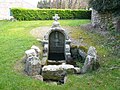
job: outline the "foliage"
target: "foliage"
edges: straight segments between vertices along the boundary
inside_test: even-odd
[[[85,46],[81,45],[78,47],[85,52],[86,54],[88,50]]]
[[[108,39],[106,43],[106,46],[110,48],[112,54],[116,55],[116,56],[120,57],[120,33],[115,31],[115,28],[113,24],[109,25],[109,31],[110,29],[109,37],[106,39]]]
[[[119,10],[120,4],[120,0],[90,0],[89,5],[94,9],[101,13],[110,12],[115,13],[115,15],[118,14],[120,14],[119,11],[120,13],[120,8]],[[116,12],[117,12],[117,13],[116,14]]]
[[[61,18],[62,19],[90,19],[91,15],[91,11],[87,10],[70,10],[56,9],[28,9],[16,8],[12,8],[11,10],[13,14],[14,17],[18,20],[51,20],[53,15],[55,15],[57,13]]]
[[[75,20],[76,19],[90,19],[91,17],[91,12],[87,10],[72,10],[72,12]]]

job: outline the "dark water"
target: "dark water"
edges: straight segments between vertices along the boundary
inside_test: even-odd
[[[65,57],[64,53],[49,53],[48,58],[50,60],[65,60]]]

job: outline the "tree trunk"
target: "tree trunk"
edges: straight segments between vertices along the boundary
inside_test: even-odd
[[[72,0],[69,0],[68,7],[70,10],[72,6]]]
[[[117,22],[117,27],[116,25],[117,32],[120,32],[120,19],[118,19]]]
[[[62,0],[62,4],[61,5],[62,7],[60,8],[65,9],[65,0]]]
[[[52,7],[51,2],[51,0],[49,0],[49,4],[50,8]]]

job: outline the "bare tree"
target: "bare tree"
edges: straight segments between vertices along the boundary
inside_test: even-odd
[[[74,0],[72,7],[72,9],[77,9],[77,4],[78,0]]]
[[[38,8],[51,8],[64,9],[75,9],[86,8],[88,0],[53,0],[53,2],[50,0],[40,0],[38,3]]]
[[[68,7],[70,10],[72,6],[72,0],[69,0]]]

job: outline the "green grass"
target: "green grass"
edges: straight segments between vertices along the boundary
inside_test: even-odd
[[[30,30],[31,30],[37,27],[44,26],[51,26],[53,21],[49,20],[51,21],[19,21],[21,22],[0,21],[0,90],[120,90],[120,70],[118,69],[110,70],[109,68],[113,66],[118,66],[120,62],[120,60],[118,57],[114,56],[109,53],[109,48],[108,48],[102,44],[107,40],[104,37],[97,34],[93,33],[83,30],[81,30],[79,26],[82,24],[88,23],[91,21],[87,20],[60,20],[61,26],[69,26],[73,32],[71,35],[73,38],[78,39],[80,35],[85,40],[82,42],[87,43],[87,47],[89,47],[91,45],[95,46],[97,49],[98,53],[100,57],[100,61],[101,67],[98,71],[94,71],[90,73],[88,73],[84,75],[69,75],[68,78],[67,83],[63,85],[57,85],[59,86],[48,84],[44,82],[39,81],[27,76],[21,73],[16,71],[14,67],[17,61],[22,59],[21,58],[24,56],[24,51],[30,48],[33,44],[36,45],[40,45],[32,35],[30,35]]]

